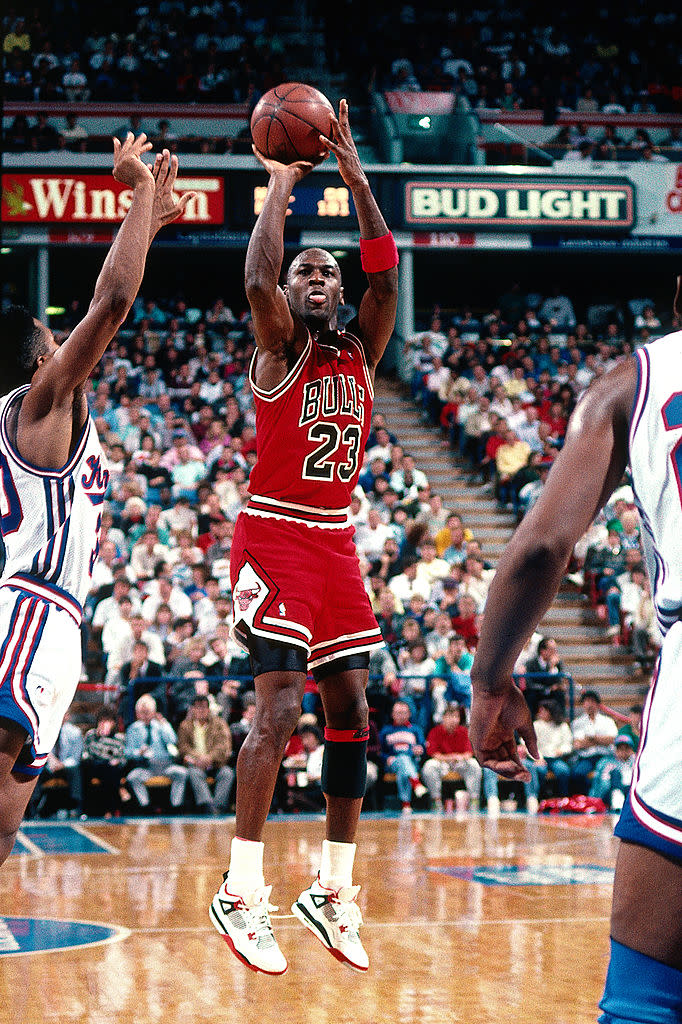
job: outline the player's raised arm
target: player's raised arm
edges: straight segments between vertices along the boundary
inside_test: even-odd
[[[69,404],[76,388],[88,378],[131,307],[142,281],[148,247],[155,193],[155,180],[150,169],[140,157],[152,147],[143,133],[136,140],[130,132],[124,142],[114,141],[114,177],[134,190],[131,205],[108,254],[97,281],[93,298],[87,314],[53,356],[42,365],[34,377],[30,390],[22,405],[22,418],[39,418],[47,414],[51,407]]]
[[[368,275],[369,287],[361,302],[359,310],[359,322],[368,361],[374,367],[379,363],[394,329],[398,295],[397,248],[370,188],[368,180],[360,161],[350,127],[347,100],[341,99],[338,118],[332,117],[333,140],[322,139],[336,155],[341,176],[353,195],[360,229],[362,265]]]
[[[470,734],[473,749],[480,763],[509,778],[525,778],[514,738],[515,729],[525,741],[533,757],[538,753],[529,708],[512,679],[513,666],[523,646],[556,594],[576,542],[582,536],[623,475],[628,460],[628,422],[636,388],[636,361],[629,360],[606,375],[586,392],[571,417],[564,447],[553,467],[539,499],[522,522],[502,556],[487,598],[478,648],[472,670],[473,700]]]
[[[313,167],[312,163],[301,161],[286,165],[266,157],[253,147],[254,154],[270,175],[266,196],[249,241],[245,264],[245,288],[252,314],[255,338],[259,348],[284,359],[288,348],[295,340],[298,332],[302,341],[306,332],[302,323],[292,317],[286,297],[279,284],[284,252],[283,233],[289,202],[293,188]]]

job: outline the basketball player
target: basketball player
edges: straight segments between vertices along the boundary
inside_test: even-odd
[[[249,651],[256,692],[256,717],[237,761],[236,836],[232,841],[229,871],[211,906],[211,920],[238,958],[253,970],[281,975],[288,965],[275,940],[267,911],[271,886],[265,887],[261,838],[284,749],[298,720],[308,668],[315,674],[325,712],[325,749],[322,782],[327,802],[327,823],[319,876],[291,908],[338,960],[365,971],[369,961],[357,933],[361,919],[352,878],[356,830],[365,787],[369,713],[365,695],[370,651],[383,643],[360,576],[348,510],[370,427],[374,372],[392,334],[397,306],[397,250],[362,169],[349,125],[348,104],[343,100],[327,147],[336,154],[341,175],[353,195],[360,227],[362,264],[370,281],[356,317],[343,332],[337,329],[337,310],[344,296],[338,264],[331,254],[319,248],[305,250],[292,261],[283,290],[278,284],[283,260],[283,230],[292,189],[313,167],[304,161],[285,166],[255,153],[270,175],[266,199],[250,239],[244,276],[258,346],[250,372],[257,417],[257,461],[249,481],[250,502],[238,519],[230,556],[235,635]]]
[[[90,417],[83,386],[133,304],[141,283],[150,242],[161,226],[179,216],[192,194],[188,193],[176,203],[171,192],[178,166],[167,151],[157,157],[152,171],[140,158],[151,147],[143,133],[135,139],[130,133],[122,144],[114,139],[114,177],[132,190],[130,207],[102,268],[88,312],[60,347],[48,328],[22,307],[10,307],[0,318],[2,382],[9,391],[0,401],[0,838],[0,864],[9,856],[29,799],[56,740],[79,679],[81,663],[79,626],[98,550],[102,508],[109,477],[93,421]]]
[[[643,718],[642,736],[630,791],[615,832],[622,840],[617,859],[611,926],[611,954],[600,1020],[604,1024],[663,1024],[682,1021],[682,773],[682,722],[679,675],[682,653],[682,331],[646,345],[588,389],[571,417],[564,447],[537,502],[522,523],[505,552],[491,586],[472,674],[474,696],[469,735],[479,762],[507,778],[525,781],[527,775],[520,762],[515,735],[521,736],[533,756],[539,756],[529,710],[511,675],[515,659],[557,592],[573,548],[620,481],[629,461],[647,561],[651,568],[658,623],[664,638]],[[682,314],[679,278],[675,307]]]

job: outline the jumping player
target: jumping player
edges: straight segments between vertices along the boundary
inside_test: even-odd
[[[172,193],[178,162],[166,151],[157,157],[152,171],[140,158],[151,147],[144,134],[135,139],[130,133],[122,144],[114,139],[114,177],[132,189],[131,205],[102,268],[88,312],[60,347],[48,328],[21,307],[11,307],[0,316],[2,382],[9,390],[0,403],[0,864],[9,856],[29,799],[56,739],[80,677],[80,622],[99,545],[102,506],[109,476],[93,421],[89,415],[83,386],[133,304],[142,280],[148,248],[158,229],[179,215],[193,194],[187,193],[176,203]]]
[[[642,734],[630,792],[615,830],[621,841],[616,867],[611,925],[611,954],[600,1020],[604,1024],[678,1024],[682,1017],[682,921],[678,912],[682,901],[682,717],[680,713],[679,667],[682,660],[682,420],[682,331],[648,344],[589,388],[572,415],[563,449],[535,506],[523,521],[504,554],[489,593],[478,649],[472,670],[473,698],[470,738],[479,762],[509,779],[527,779],[516,747],[515,730],[537,758],[537,746],[529,710],[512,677],[513,665],[524,644],[556,594],[574,546],[621,479],[629,460],[659,625],[664,638],[643,717]],[[682,314],[679,278],[675,309]]]
[[[360,227],[362,264],[370,281],[355,318],[344,331],[337,330],[337,310],[344,297],[339,266],[330,253],[314,247],[299,254],[290,265],[283,290],[278,285],[283,259],[283,230],[292,189],[313,167],[306,161],[284,166],[253,150],[270,175],[266,199],[250,239],[244,276],[258,345],[250,373],[257,415],[257,461],[249,481],[250,501],[237,522],[230,558],[235,635],[249,651],[256,692],[256,716],[237,762],[236,836],[232,841],[229,871],[211,906],[211,920],[237,957],[254,970],[280,975],[288,967],[270,926],[261,837],[285,746],[297,722],[308,668],[313,671],[320,691],[326,722],[322,783],[327,802],[327,823],[319,876],[295,903],[292,910],[338,959],[359,970],[367,970],[368,959],[357,932],[361,919],[352,878],[356,830],[365,788],[369,712],[365,696],[370,651],[383,643],[360,576],[348,510],[370,427],[374,372],[393,331],[397,301],[397,250],[372,194],[350,131],[347,101],[342,100],[331,140],[322,140],[336,155],[341,176],[352,192]]]

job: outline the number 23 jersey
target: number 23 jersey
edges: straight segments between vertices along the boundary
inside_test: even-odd
[[[344,526],[353,490],[357,483],[369,430],[373,397],[373,383],[362,345],[354,333],[348,330],[325,333],[318,342],[309,334],[307,343],[298,360],[281,383],[270,391],[264,391],[255,381],[256,352],[250,368],[250,378],[256,409],[257,461],[249,479],[249,511],[278,516],[278,510],[286,514],[290,504],[323,511],[327,514],[319,517],[331,526]],[[315,519],[314,525],[324,525]]]

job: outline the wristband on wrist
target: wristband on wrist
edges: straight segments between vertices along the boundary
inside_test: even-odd
[[[378,273],[386,271],[398,265],[399,260],[397,248],[392,233],[390,232],[377,238],[367,239],[360,238],[360,244],[361,264],[364,271],[368,273]]]

